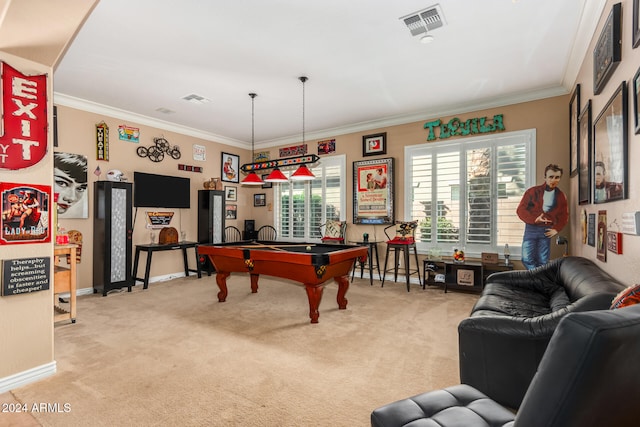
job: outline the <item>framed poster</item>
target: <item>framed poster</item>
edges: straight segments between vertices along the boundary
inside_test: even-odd
[[[634,118],[635,134],[640,134],[640,112],[638,106],[638,99],[640,92],[640,67],[633,78],[632,85],[632,90],[634,114]]]
[[[394,158],[385,158],[384,159],[357,161],[353,163],[353,195],[354,199],[353,218],[353,224],[390,224],[394,223],[395,214],[393,201],[394,197],[393,186],[393,172]]]
[[[226,201],[237,201],[237,187],[233,186],[224,186],[225,193],[225,197]]]
[[[621,3],[616,3],[609,14],[593,51],[593,79],[594,95],[598,94],[602,91],[613,72],[621,60],[622,43],[621,34]]]
[[[597,252],[597,258],[601,261],[606,262],[607,246],[606,242],[607,232],[607,225],[606,221],[607,215],[606,209],[598,211],[597,226],[597,237],[596,235],[597,242],[596,246]]]
[[[578,126],[578,122],[580,110],[580,84],[577,84],[571,97],[569,105],[570,127],[570,176],[573,177],[578,173],[578,143],[580,136],[580,127]]]
[[[382,133],[363,136],[363,157],[377,155],[386,154],[386,132]]]
[[[633,3],[632,36],[632,44],[633,48],[637,48],[640,43],[640,0],[634,0]]]
[[[0,244],[45,243],[51,241],[51,229],[50,231],[52,201],[50,200],[51,186],[24,184],[0,183],[0,198],[2,206],[2,214],[0,218]]]
[[[80,154],[54,152],[54,194],[58,194],[57,201],[57,213],[59,218],[88,218],[89,207],[88,204],[88,188],[87,157]]]
[[[228,204],[226,205],[225,206],[225,218],[228,219],[237,219],[237,205],[233,204]]]
[[[239,183],[239,177],[238,173],[239,169],[239,156],[228,153],[222,152],[221,155],[222,168],[221,173],[221,177],[222,181],[237,183]]]
[[[593,174],[594,203],[603,203],[628,198],[627,141],[627,111],[628,107],[627,100],[627,84],[623,81],[595,120],[593,126],[594,153]]]
[[[595,234],[596,214],[594,213],[590,213],[589,215],[588,213],[587,234],[587,244],[590,246],[595,247],[596,244],[595,240]]]
[[[580,114],[578,125],[579,142],[578,147],[578,200],[580,205],[591,203],[591,164],[592,142],[592,128],[591,105],[591,100],[588,100],[583,110]]]

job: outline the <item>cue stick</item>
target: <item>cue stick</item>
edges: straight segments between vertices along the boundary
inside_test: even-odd
[[[317,245],[315,244],[306,244],[284,245],[271,245],[257,244],[255,245],[247,245],[237,246],[237,248],[267,248],[276,249],[290,247],[304,247],[308,246],[312,247]]]

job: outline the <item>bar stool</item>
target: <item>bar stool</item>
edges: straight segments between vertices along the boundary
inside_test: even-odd
[[[406,279],[407,292],[410,292],[410,276],[417,273],[419,281],[421,284],[417,250],[415,242],[415,231],[417,227],[417,221],[401,222],[397,221],[393,224],[388,226],[383,230],[389,240],[386,242],[387,246],[382,283],[383,287],[386,276],[386,272],[394,271],[394,281],[397,281],[400,256],[400,252],[403,252],[404,268]],[[394,252],[394,266],[391,268],[387,268],[390,250]],[[410,268],[410,250],[413,249],[416,265],[415,269]],[[395,237],[390,236],[388,230],[395,227]]]

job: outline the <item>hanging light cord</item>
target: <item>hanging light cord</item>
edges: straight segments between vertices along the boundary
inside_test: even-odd
[[[302,89],[303,87],[302,94],[302,141],[303,145],[305,141],[305,82],[306,82],[308,78],[304,76],[300,77],[299,78],[299,79],[302,83]]]
[[[254,154],[254,101],[257,94],[253,93],[248,94],[252,99],[252,132],[251,136],[252,146],[252,152],[251,161],[253,162],[255,157]]]

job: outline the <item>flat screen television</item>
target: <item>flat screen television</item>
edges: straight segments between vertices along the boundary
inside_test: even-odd
[[[141,207],[170,208],[190,208],[190,179],[181,177],[152,174],[139,172],[134,172],[134,207]]]

